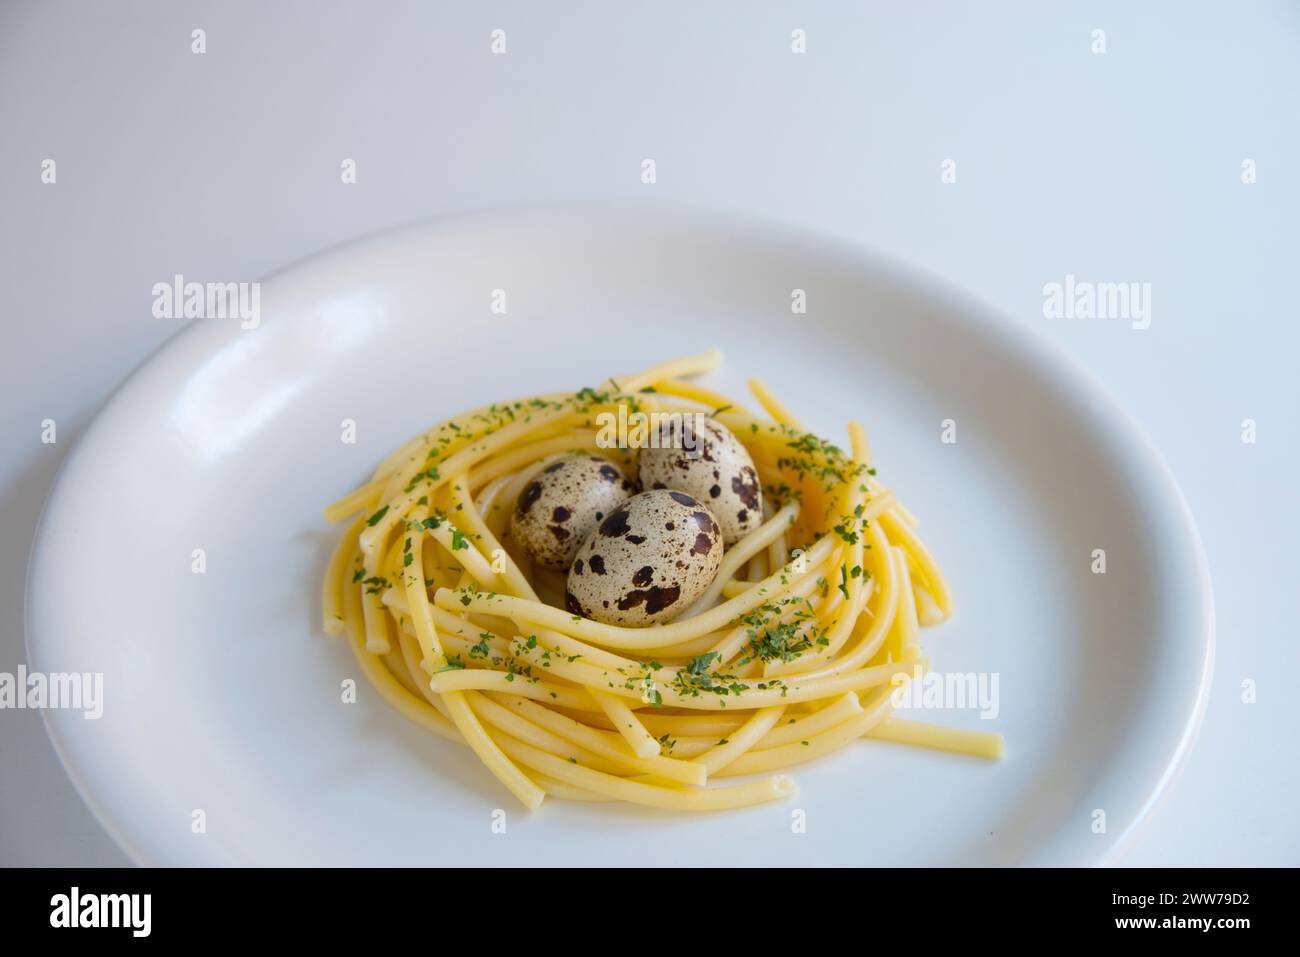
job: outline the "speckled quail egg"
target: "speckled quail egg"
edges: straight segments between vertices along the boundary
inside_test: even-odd
[[[567,578],[566,606],[569,611],[604,623],[626,626],[645,626],[669,621],[689,607],[707,588],[718,572],[723,552],[721,528],[709,509],[695,498],[680,491],[663,489],[642,492],[615,508],[583,542]]]
[[[583,542],[603,519],[631,497],[635,489],[618,468],[602,456],[571,452],[546,465],[521,492],[511,519],[511,536],[532,560],[544,566],[561,570],[568,568]]]
[[[722,529],[724,545],[729,547],[762,523],[762,492],[758,474],[748,451],[732,432],[711,418],[684,416],[676,430],[661,429],[660,444],[678,447],[642,448],[639,453],[638,472],[643,489],[677,489],[704,502],[716,517]]]

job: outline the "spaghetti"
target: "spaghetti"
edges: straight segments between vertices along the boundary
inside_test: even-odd
[[[787,796],[795,787],[784,771],[866,737],[987,757],[1001,756],[1000,734],[943,729],[891,715],[896,687],[925,669],[918,631],[948,619],[952,603],[942,572],[915,532],[916,519],[877,481],[863,429],[851,422],[848,452],[804,431],[761,381],[749,382],[765,418],[685,380],[716,367],[721,355],[715,351],[666,363],[601,387],[487,406],[446,421],[405,443],[379,466],[371,480],[324,511],[331,522],[355,516],[329,562],[322,596],[326,632],[346,636],[367,679],[398,712],[435,734],[465,744],[526,807],[537,808],[547,794],[574,800],[617,800],[687,812],[748,806]],[[509,516],[520,493],[549,457],[569,450],[604,454],[634,479],[634,450],[606,447],[598,427],[602,415],[696,414],[703,409],[737,435],[753,458],[769,505],[764,522],[726,551],[717,577],[699,600],[674,622],[639,629],[599,623],[564,610],[563,585],[508,540]],[[749,777],[749,781],[715,784],[717,778]]]

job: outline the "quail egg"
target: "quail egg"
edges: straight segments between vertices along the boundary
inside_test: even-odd
[[[511,537],[532,560],[543,566],[560,570],[568,569],[583,542],[603,519],[634,494],[633,486],[616,466],[602,456],[571,452],[545,466],[521,492],[511,518]]]
[[[695,498],[678,490],[658,489],[637,494],[610,512],[583,543],[567,575],[566,606],[569,611],[604,623],[626,626],[645,626],[669,621],[690,606],[707,588],[718,572],[723,552],[721,528],[710,510]]]
[[[748,451],[732,432],[711,418],[685,416],[673,435],[662,429],[661,444],[678,447],[642,448],[639,453],[638,473],[643,489],[677,489],[704,502],[716,517],[722,529],[724,545],[728,547],[762,524],[762,492],[758,474]]]

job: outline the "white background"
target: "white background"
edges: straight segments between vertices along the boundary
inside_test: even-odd
[[[253,280],[314,251],[395,224],[478,207],[596,198],[684,203],[745,211],[841,234],[948,277],[1068,346],[1136,413],[1177,474],[1198,521],[1214,578],[1218,625],[1217,671],[1198,747],[1127,860],[1133,864],[1300,864],[1297,667],[1300,663],[1296,422],[1300,192],[1300,4],[1294,3],[948,3],[2,3],[0,28],[0,672],[24,662],[22,607],[27,554],[46,491],[69,447],[121,380],[182,324],[150,317],[151,286],[178,273],[200,280]],[[125,862],[68,783],[33,712],[0,712],[0,864],[104,864]],[[1152,283],[1152,327],[1042,318],[1042,286],[1069,273],[1086,280]],[[58,444],[40,443],[41,420],[58,421]],[[490,54],[491,30],[506,30],[508,54]],[[656,159],[658,183],[640,183],[642,159]],[[191,53],[191,30],[207,30],[207,54]],[[57,184],[41,184],[41,162],[56,159]],[[1258,421],[1258,443],[1242,444],[1244,418]],[[358,183],[341,183],[343,159],[357,161]],[[792,30],[807,32],[807,54],[791,53]],[[1255,160],[1258,183],[1241,183],[1242,160]],[[956,160],[957,183],[940,182],[941,162]],[[1106,54],[1091,53],[1093,29],[1105,30]],[[1258,703],[1241,702],[1245,679],[1257,682]]]

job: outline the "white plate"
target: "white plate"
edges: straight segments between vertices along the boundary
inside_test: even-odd
[[[263,283],[261,328],[243,332],[235,320],[201,320],[148,361],[113,398],[67,461],[41,523],[29,579],[29,660],[34,670],[104,673],[104,718],[94,722],[73,711],[46,712],[49,731],[73,779],[108,830],[137,861],[156,864],[790,864],[1091,863],[1113,860],[1188,751],[1202,712],[1213,653],[1210,581],[1193,523],[1174,481],[1127,415],[1084,373],[1030,332],[878,257],[790,229],[700,214],[636,209],[497,212],[413,227],[319,256]],[[361,481],[400,440],[450,413],[502,398],[593,385],[605,377],[715,344],[728,356],[712,384],[741,394],[746,375],[763,375],[812,429],[840,438],[849,416],[865,421],[881,476],[922,519],[921,531],[951,577],[958,615],[924,638],[936,670],[998,674],[1001,715],[989,723],[970,711],[920,717],[1005,732],[1009,754],[1000,764],[867,741],[795,772],[800,790],[793,800],[723,815],[682,817],[622,806],[549,802],[534,815],[521,810],[468,751],[412,728],[368,690],[342,640],[323,637],[316,594],[337,530],[322,523],[320,508]],[[343,705],[339,683],[357,677],[361,701]],[[791,314],[794,288],[807,290],[808,314]],[[356,420],[357,444],[340,441],[342,419]],[[507,315],[490,311],[494,289],[506,289]],[[940,442],[942,420],[955,419],[957,443]],[[191,572],[193,549],[205,549],[207,574]],[[1090,572],[1096,548],[1106,550],[1107,574]],[[506,810],[506,834],[494,832],[494,809]],[[792,810],[805,812],[806,833],[792,829]],[[194,811],[203,810],[207,833],[193,833]]]

